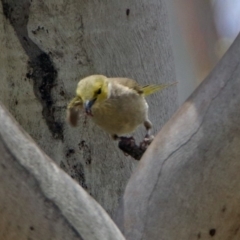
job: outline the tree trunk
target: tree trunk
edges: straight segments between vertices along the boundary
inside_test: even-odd
[[[47,154],[63,169],[75,179],[110,213],[114,210],[133,169],[137,163],[129,157],[125,157],[108,135],[89,121],[82,118],[78,128],[70,128],[66,123],[65,118],[66,106],[69,100],[74,96],[77,83],[79,79],[88,75],[98,73],[113,77],[118,76],[135,78],[140,84],[175,82],[172,54],[167,26],[165,6],[161,0],[123,1],[88,1],[70,0],[54,1],[2,0],[0,31],[1,49],[0,62],[1,68],[0,99],[17,120]],[[154,125],[154,132],[158,131],[174,112],[177,104],[176,87],[173,87],[149,98],[150,108],[150,118]],[[137,139],[143,138],[143,133],[138,132]]]
[[[239,224],[240,216],[240,147],[240,113],[239,109],[240,103],[240,35],[223,58],[213,71],[201,85],[162,129],[148,149],[139,164],[137,169],[127,185],[122,202],[117,215],[117,222],[125,236],[127,240],[152,239],[176,240],[181,239],[187,240],[200,239],[236,240],[240,238]]]
[[[51,240],[64,240],[68,239],[75,240],[86,240],[113,239],[124,240],[123,236],[107,214],[82,188],[65,173],[50,159],[40,150],[32,140],[9,115],[0,103],[0,208],[0,239],[5,240],[24,240],[28,239]]]

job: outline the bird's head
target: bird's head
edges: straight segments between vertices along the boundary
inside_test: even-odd
[[[109,83],[107,77],[106,77],[102,75],[94,75],[87,77],[79,81],[76,92],[76,94],[82,101],[84,109],[87,114],[92,115],[91,109],[95,103],[99,103],[105,100],[109,97]]]
[[[99,103],[105,100],[109,97],[110,93],[109,87],[110,87],[108,79],[105,76],[101,75],[93,75],[88,77],[87,77],[79,81],[76,91],[76,97],[72,99],[70,103],[68,105],[68,121],[72,124],[70,125],[76,126],[78,118],[79,110],[83,108],[84,108],[86,113],[91,116],[92,116],[92,114],[91,110],[94,104]]]

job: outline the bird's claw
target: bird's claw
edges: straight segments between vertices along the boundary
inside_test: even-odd
[[[154,139],[154,136],[152,135],[150,136],[147,134],[144,139],[140,144],[140,148],[143,150],[146,150],[151,143]]]

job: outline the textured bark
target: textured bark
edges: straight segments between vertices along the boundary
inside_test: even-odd
[[[137,169],[127,185],[121,206],[118,211],[117,222],[126,238],[134,240],[144,239],[185,240],[202,239],[235,240],[240,239],[240,173],[240,113],[239,109],[240,103],[240,35],[229,50],[213,71],[201,85],[162,129],[148,149],[141,160]]]
[[[175,82],[172,54],[167,26],[165,5],[159,0],[105,1],[90,1],[70,0],[54,1],[2,0],[2,9],[0,6],[0,37],[1,47],[0,62],[1,68],[0,99],[20,124],[52,159],[83,186],[110,214],[115,208],[136,162],[122,153],[108,135],[89,121],[82,119],[78,128],[70,128],[65,122],[65,114],[67,102],[74,96],[77,83],[79,79],[88,75],[98,73],[113,77],[118,76],[135,78],[140,84]],[[172,87],[149,98],[150,108],[150,118],[154,125],[154,132],[157,132],[173,113],[177,104],[176,87]],[[143,132],[138,131],[136,140],[142,140]]]
[[[46,240],[87,239],[91,240],[96,239],[124,239],[121,233],[103,209],[73,180],[65,173],[49,158],[41,151],[33,141],[18,125],[9,115],[4,108],[0,104],[0,208],[0,238],[5,240],[16,239],[20,240],[25,239]]]

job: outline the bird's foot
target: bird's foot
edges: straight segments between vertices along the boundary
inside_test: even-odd
[[[154,137],[152,134],[151,136],[147,134],[144,139],[140,144],[140,148],[145,151],[154,139]]]

